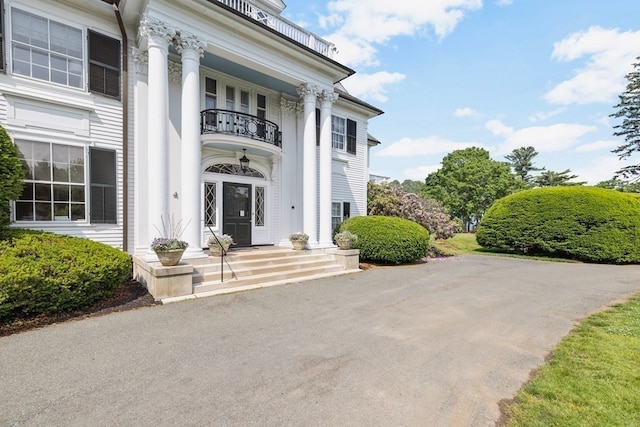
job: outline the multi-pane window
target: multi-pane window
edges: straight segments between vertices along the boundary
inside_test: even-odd
[[[4,46],[5,36],[4,13],[4,1],[0,0],[0,71],[5,72],[5,53]]]
[[[357,130],[357,125],[355,121],[335,116],[332,116],[332,147],[339,150],[345,150],[349,153],[356,154]]]
[[[255,226],[265,226],[265,187],[255,186]]]
[[[116,154],[114,150],[109,150],[94,148],[90,148],[90,213],[91,223],[110,223],[115,224],[117,220],[116,168]]]
[[[332,147],[340,150],[344,150],[345,146],[346,132],[346,120],[343,118],[335,116],[332,116],[331,120],[332,126]]]
[[[235,88],[231,86],[227,86],[226,89],[226,109],[231,111],[235,111]]]
[[[12,64],[14,73],[60,84],[79,88],[83,87],[83,43],[82,30],[42,17],[38,16],[16,9],[12,9]]]
[[[333,202],[332,205],[332,229],[335,229],[337,226],[341,224],[342,220],[342,206],[340,202]]]
[[[89,30],[89,90],[95,92],[116,98],[120,98],[120,41]]]
[[[249,114],[250,110],[250,93],[247,91],[242,90],[240,93],[241,94],[240,101],[240,112],[244,113]]]
[[[85,171],[84,148],[44,142],[23,141],[19,140],[16,143],[25,173],[23,192],[15,203],[15,215],[17,221],[76,221],[85,219]]]
[[[205,109],[215,109],[217,106],[217,83],[215,79],[209,78],[207,77],[205,80]]]

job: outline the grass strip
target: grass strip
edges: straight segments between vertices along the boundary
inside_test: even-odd
[[[505,409],[508,417],[507,427],[554,426],[640,426],[640,295],[626,302],[608,310],[589,317],[559,344],[548,363],[539,370],[538,375],[523,388],[515,397],[514,403]]]

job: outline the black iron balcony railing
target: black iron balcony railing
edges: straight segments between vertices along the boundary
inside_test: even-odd
[[[266,142],[275,146],[281,147],[281,134],[278,125],[270,121],[251,115],[235,111],[218,109],[208,109],[201,111],[201,134],[207,134],[218,133],[237,136],[242,136]]]

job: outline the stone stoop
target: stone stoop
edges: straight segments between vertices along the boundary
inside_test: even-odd
[[[359,272],[359,250],[316,249],[297,251],[288,248],[268,247],[230,249],[222,265],[219,257],[210,256],[206,258],[182,260],[176,267],[164,267],[158,262],[147,263],[138,257],[134,257],[134,277],[146,286],[155,299],[165,303],[192,298],[202,297],[299,282],[321,278]]]

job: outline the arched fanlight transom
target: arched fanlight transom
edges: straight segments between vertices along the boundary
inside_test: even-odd
[[[247,167],[243,170],[239,164],[224,163],[222,164],[216,164],[208,167],[204,172],[212,173],[234,175],[244,176],[265,179],[264,174],[257,170],[250,167]]]

